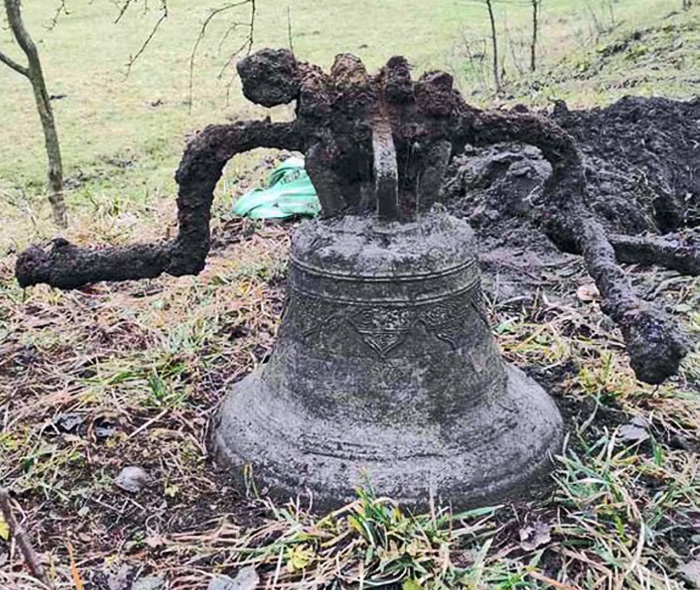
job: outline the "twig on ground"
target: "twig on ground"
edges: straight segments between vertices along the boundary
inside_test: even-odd
[[[15,517],[11,505],[9,494],[6,489],[0,487],[0,510],[11,531],[22,553],[27,566],[34,577],[49,588],[53,588],[40,562],[39,558],[32,545],[27,533]]]

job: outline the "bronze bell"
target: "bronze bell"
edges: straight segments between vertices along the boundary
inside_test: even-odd
[[[557,407],[541,388],[518,369],[504,364],[494,343],[483,304],[473,234],[466,222],[432,210],[454,146],[440,137],[458,121],[452,116],[462,108],[448,75],[427,74],[413,86],[405,59],[392,59],[378,76],[370,81],[359,59],[341,54],[330,72],[337,80],[327,91],[345,117],[331,118],[329,130],[307,153],[307,166],[327,218],[302,224],[292,238],[287,303],[275,348],[268,363],[236,385],[224,401],[214,433],[215,450],[221,462],[245,472],[282,499],[308,493],[317,507],[328,508],[352,500],[357,487],[366,481],[378,492],[413,507],[426,507],[431,498],[459,507],[488,502],[523,488],[551,465],[551,456],[561,444],[563,427]],[[269,82],[249,81],[249,94],[270,94]],[[278,54],[265,54],[251,60],[251,69],[259,62],[280,65]],[[323,97],[315,84],[300,99]],[[304,83],[318,79],[317,70],[303,76]],[[371,154],[371,170],[366,169],[366,158]]]
[[[277,341],[269,362],[235,386],[226,399],[215,430],[215,446],[219,459],[239,470],[247,468],[255,481],[283,499],[309,493],[317,507],[332,507],[352,499],[357,486],[367,480],[378,492],[414,507],[425,507],[431,497],[459,508],[489,502],[524,489],[551,465],[551,456],[561,444],[563,427],[559,411],[543,389],[518,369],[503,362],[493,340],[483,304],[473,233],[465,222],[444,214],[426,214],[416,221],[384,223],[369,215],[303,223],[294,235],[289,266],[288,298]]]

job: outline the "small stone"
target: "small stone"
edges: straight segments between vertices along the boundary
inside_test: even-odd
[[[116,434],[117,430],[116,426],[108,423],[107,423],[96,426],[94,429],[95,436],[99,439],[104,439],[112,437]]]
[[[692,586],[696,588],[700,588],[700,561],[698,560],[688,562],[679,568],[679,572]]]
[[[224,575],[219,575],[212,579],[209,584],[207,590],[255,590],[258,586],[260,581],[258,575],[253,566],[248,566],[239,571],[234,579]]]
[[[550,526],[549,524],[539,522],[532,525],[521,528],[519,532],[521,543],[521,548],[527,551],[532,551],[543,545],[547,544],[551,541]]]
[[[151,480],[149,476],[142,468],[135,466],[129,466],[122,470],[115,480],[116,486],[130,493],[137,493],[150,483]]]
[[[649,427],[649,423],[644,417],[640,416],[635,416],[630,420],[630,424],[641,428],[648,429]]]
[[[152,575],[137,579],[133,584],[132,590],[163,590],[166,585],[166,581],[164,576],[158,575]]]
[[[617,433],[617,441],[624,443],[640,443],[650,438],[650,435],[648,431],[648,423],[643,417],[634,417],[627,423],[619,427]]]
[[[130,584],[130,580],[132,572],[132,568],[126,564],[122,564],[116,571],[107,571],[103,573],[106,577],[107,587],[108,590],[127,590]]]
[[[591,283],[582,285],[577,289],[577,295],[580,301],[588,303],[600,300],[600,293],[598,289],[595,284]]]
[[[54,423],[62,432],[70,432],[75,430],[79,426],[85,422],[85,416],[77,413],[62,413],[55,418]]]

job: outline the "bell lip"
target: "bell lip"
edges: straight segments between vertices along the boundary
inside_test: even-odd
[[[553,483],[548,476],[554,466],[554,456],[562,450],[565,432],[563,420],[554,401],[541,386],[512,364],[505,364],[507,378],[506,387],[507,395],[524,395],[537,401],[531,414],[520,419],[516,428],[530,431],[537,420],[548,425],[537,450],[531,453],[531,459],[512,469],[512,457],[503,458],[502,464],[510,466],[509,474],[476,484],[460,477],[460,473],[442,474],[442,481],[436,485],[424,481],[417,484],[410,470],[406,469],[399,458],[387,467],[389,473],[393,472],[396,482],[392,490],[388,490],[369,479],[378,496],[388,497],[398,502],[401,507],[412,512],[426,510],[432,506],[449,506],[453,511],[497,504],[511,499],[543,495]],[[356,489],[363,484],[362,478],[350,477],[341,486],[329,487],[327,479],[314,481],[314,472],[301,474],[293,468],[283,474],[284,469],[270,460],[265,437],[261,439],[258,457],[242,457],[234,450],[236,439],[243,432],[240,421],[235,422],[241,408],[237,408],[237,401],[242,399],[239,394],[258,373],[254,373],[235,385],[222,404],[211,432],[210,443],[215,461],[231,475],[233,485],[246,493],[254,482],[254,489],[267,491],[264,495],[283,502],[308,497],[315,512],[325,512],[347,505],[357,499]],[[483,468],[492,471],[500,465],[497,457]],[[349,465],[345,472],[361,472],[359,466]],[[474,450],[464,449],[464,457],[468,456]],[[392,476],[384,474],[383,481]]]

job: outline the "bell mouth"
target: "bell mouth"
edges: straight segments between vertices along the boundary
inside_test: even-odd
[[[507,365],[505,386],[500,396],[493,396],[450,425],[441,425],[432,417],[415,415],[413,421],[397,424],[389,414],[386,421],[356,422],[346,415],[329,412],[324,418],[287,399],[276,397],[257,373],[233,387],[219,415],[213,439],[214,452],[217,462],[231,471],[240,484],[244,474],[251,474],[259,491],[283,501],[309,495],[316,510],[332,510],[355,499],[357,488],[369,483],[379,495],[390,497],[411,510],[425,510],[434,502],[459,510],[492,504],[525,493],[545,480],[561,447],[564,433],[562,420],[554,403],[539,385],[517,368]],[[383,413],[377,406],[377,417]]]
[[[563,427],[559,412],[543,390],[516,368],[506,366],[494,342],[482,300],[473,234],[466,223],[443,214],[429,214],[414,222],[401,224],[396,232],[383,232],[386,223],[368,216],[314,221],[300,226],[293,237],[289,270],[287,303],[274,352],[267,364],[235,386],[227,397],[219,415],[214,438],[215,451],[221,462],[238,473],[249,468],[272,494],[286,499],[311,491],[319,508],[337,506],[351,499],[357,486],[367,478],[381,495],[389,495],[413,507],[425,507],[431,495],[455,506],[471,506],[516,492],[550,466],[550,456],[561,443]]]

